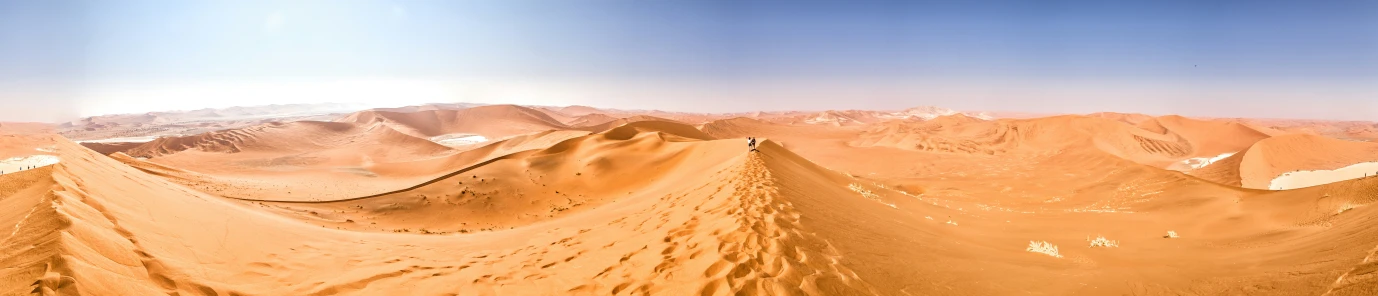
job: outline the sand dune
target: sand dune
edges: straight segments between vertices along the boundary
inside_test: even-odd
[[[372,158],[389,157],[414,158],[446,154],[449,149],[427,140],[411,137],[383,125],[361,125],[338,122],[299,121],[288,123],[273,123],[252,127],[180,137],[162,137],[130,150],[126,153],[138,157],[162,157],[185,151],[228,153],[279,153],[314,152],[351,146],[366,146],[370,144],[386,143],[393,147],[370,147]]]
[[[360,192],[384,192],[396,187],[391,182],[378,179],[376,168],[382,164],[403,163],[447,157],[459,152],[430,141],[409,136],[382,124],[363,125],[343,122],[300,121],[289,123],[279,123],[180,137],[164,137],[121,152],[131,156],[169,167],[183,168],[206,178],[194,182],[198,187],[211,192],[239,192],[275,199],[339,199],[338,190],[356,190]],[[294,184],[309,184],[313,186],[298,186]]]
[[[573,106],[560,107],[557,111],[570,116],[583,116],[598,113],[605,112],[597,108],[586,106],[573,105]]]
[[[1066,212],[1058,205],[1023,208],[1031,213],[984,209],[934,193],[914,196],[826,169],[766,139],[758,153],[747,153],[737,139],[703,140],[690,129],[664,122],[646,122],[569,140],[545,149],[506,155],[401,192],[346,201],[307,203],[249,202],[227,200],[184,187],[67,142],[57,144],[64,162],[44,169],[0,176],[0,220],[16,226],[0,246],[6,268],[0,287],[6,294],[34,291],[57,294],[212,294],[222,295],[407,294],[453,293],[483,295],[546,294],[698,294],[811,295],[1078,294],[1167,293],[1248,294],[1251,287],[1270,286],[1269,294],[1363,293],[1368,286],[1366,261],[1378,239],[1378,229],[1370,225],[1378,179],[1358,180],[1292,191],[1265,193],[1217,186],[1104,155],[1105,165],[1140,168],[1122,173],[1127,182],[1150,174],[1177,183],[1155,198],[1130,204],[1121,214]],[[1091,233],[1116,239],[1120,247],[1105,249],[1077,245]],[[1059,247],[1060,258],[1024,251],[1031,239]],[[1158,237],[1167,229],[1182,234],[1177,240]],[[1191,214],[1237,212],[1225,218]],[[1068,155],[1067,160],[1085,161],[1089,157]],[[1238,262],[1253,262],[1245,271]]]
[[[340,132],[339,137],[353,138],[351,144],[314,152],[300,153],[296,150],[281,152],[233,153],[233,154],[189,152],[143,160],[122,153],[113,157],[127,164],[183,185],[221,196],[249,200],[278,201],[330,201],[381,193],[431,180],[459,169],[505,155],[528,150],[542,149],[568,139],[588,135],[585,131],[548,131],[519,136],[483,144],[479,147],[451,153],[431,154],[425,157],[389,158],[382,154],[368,154],[372,150],[359,149],[358,145],[379,147],[376,141],[387,141],[382,137],[350,134],[350,132],[366,132],[371,130],[356,129]],[[403,139],[399,144],[420,142],[406,135],[382,133]],[[369,162],[339,162],[355,158]],[[316,186],[293,186],[305,181]],[[389,153],[406,152],[388,148]],[[419,143],[420,147],[429,147],[433,144]],[[300,129],[286,129],[296,132]]]
[[[646,121],[673,122],[680,123],[674,120],[646,115],[636,115],[623,118],[615,118],[605,121],[600,121],[606,118],[584,118],[591,121],[573,121],[569,128],[580,130],[594,132],[600,132],[631,123]],[[585,115],[588,116],[595,116],[600,114]]]
[[[588,114],[574,117],[569,120],[565,121],[567,125],[575,127],[592,126],[611,122],[619,120],[619,118],[604,114],[598,113]]]
[[[1273,136],[1283,134],[1283,132],[1267,128],[1252,126],[1235,122],[1218,120],[1197,120],[1175,115],[1173,116],[1163,116],[1142,122],[1136,126],[1143,129],[1162,134],[1172,133],[1179,136],[1192,146],[1193,155],[1202,156],[1208,156],[1241,151],[1258,141]]]
[[[338,113],[350,112],[363,109],[355,105],[324,103],[322,104],[289,104],[254,106],[240,106],[225,108],[182,111],[151,112],[139,114],[116,114],[88,117],[62,123],[57,125],[60,134],[70,139],[86,142],[142,142],[147,138],[196,134],[227,129],[234,129],[276,122],[285,122],[305,120],[327,120],[337,117]]]
[[[1181,140],[1171,136],[1157,134],[1131,127],[1119,122],[1098,118],[1079,116],[1063,116],[1021,120],[976,121],[963,117],[950,116],[923,122],[893,122],[869,130],[851,144],[859,146],[883,146],[928,151],[958,153],[971,153],[997,155],[1016,150],[1053,150],[1069,146],[1103,150],[1132,159],[1169,159],[1187,156],[1189,152]]]
[[[1344,180],[1373,177],[1378,175],[1378,162],[1362,162],[1331,170],[1306,170],[1287,172],[1274,178],[1269,184],[1268,190],[1284,190],[1308,187],[1331,183]]]
[[[1206,167],[1190,172],[1193,175],[1218,183],[1256,189],[1269,189],[1274,179],[1288,172],[1303,171],[1334,170],[1359,163],[1378,161],[1378,144],[1366,142],[1340,140],[1316,135],[1292,134],[1273,137],[1258,142],[1242,152],[1216,162]],[[1342,174],[1300,183],[1291,187],[1328,181],[1338,181],[1337,177],[1342,176],[1358,177],[1363,175]]]
[[[336,121],[364,124],[380,123],[391,127],[409,135],[421,138],[428,138],[453,134],[475,134],[490,138],[503,138],[527,133],[564,128],[564,124],[542,112],[531,108],[512,105],[489,105],[457,110],[433,110],[405,113],[369,110],[351,114]]]
[[[501,105],[411,112],[364,111],[334,122],[298,121],[163,138],[107,155],[52,135],[0,136],[0,156],[47,155],[61,162],[0,176],[0,283],[0,294],[83,295],[988,295],[1371,295],[1377,290],[1378,178],[1355,179],[1284,191],[1241,189],[1290,170],[1336,169],[1376,154],[1372,144],[1275,131],[1227,121],[1107,115],[987,120],[960,113],[924,118],[889,119],[858,125],[807,124],[765,114],[755,117],[700,116],[694,126],[647,112],[567,109],[589,120],[578,124],[532,108]],[[1217,157],[1236,147],[1242,151],[1186,175],[1163,167],[1197,157]],[[466,132],[491,140],[454,150],[427,139]],[[761,140],[759,152],[747,152],[744,136]],[[618,119],[596,123],[602,114]]]
[[[40,167],[52,165],[61,161],[58,157],[50,155],[33,155],[22,157],[14,157],[6,159],[0,159],[0,174],[20,172],[21,171],[34,169]]]
[[[52,155],[55,142],[58,136],[51,134],[24,134],[22,135],[0,135],[0,158],[24,157],[34,155]]]
[[[989,114],[984,112],[960,112],[945,108],[930,106],[921,106],[898,111],[848,110],[832,110],[786,117],[790,120],[784,123],[799,124],[844,126],[855,126],[871,124],[894,120],[924,121],[944,116],[959,115],[986,120],[994,118]],[[754,118],[765,119],[759,116]]]
[[[1101,112],[1087,114],[1088,117],[1096,117],[1109,119],[1124,122],[1128,124],[1135,125],[1154,119],[1154,117],[1149,115],[1134,113]]]
[[[22,122],[0,122],[0,135],[31,134],[49,134],[54,133],[56,129],[54,125],[44,123]]]
[[[585,106],[576,106],[555,107],[547,106],[536,106],[531,108],[541,111],[551,117],[573,126],[575,121],[586,121],[590,119],[598,120],[607,117],[614,119],[618,117],[606,115],[609,112],[623,113],[615,110],[603,110],[596,108]]]
[[[401,113],[405,113],[436,110],[458,110],[481,106],[485,104],[463,103],[431,103],[429,104],[389,108],[375,108],[369,110]]]
[[[102,154],[110,154],[118,152],[123,152],[143,145],[147,142],[84,142],[79,144],[87,148]]]
[[[1094,116],[1077,116],[1071,115],[1030,119],[1008,119],[984,121],[962,116],[946,116],[923,122],[911,122],[895,121],[872,127],[851,144],[866,147],[877,146],[936,152],[999,155],[1015,151],[1043,151],[1063,149],[1095,149],[1137,162],[1158,167],[1168,167],[1182,160],[1200,157],[1210,157],[1241,150],[1256,141],[1268,137],[1276,131],[1258,129],[1229,122],[1208,122],[1173,116],[1144,119],[1136,127],[1114,117],[1102,114]]]
[[[575,212],[561,223],[539,222],[517,229],[465,236],[424,236],[390,233],[363,235],[265,216],[251,206],[240,206],[188,191],[91,153],[64,156],[82,160],[44,173],[52,174],[26,182],[20,191],[83,187],[79,194],[44,197],[42,193],[4,199],[29,212],[17,221],[24,222],[10,241],[34,242],[41,246],[5,258],[30,259],[10,271],[12,275],[33,274],[38,282],[7,282],[1,287],[71,293],[147,294],[174,291],[226,294],[316,294],[427,291],[442,285],[479,294],[580,293],[591,294],[688,291],[755,291],[759,293],[807,291],[817,294],[872,291],[869,286],[836,260],[840,257],[823,239],[802,229],[796,212],[783,206],[768,185],[771,179],[763,158],[747,156],[734,142],[684,142],[680,148],[712,152],[708,154],[647,150],[673,158],[659,161],[666,172],[682,172],[677,166],[692,165],[720,173],[692,177],[705,184],[720,183],[726,190],[703,186],[684,187],[678,180],[664,186],[644,186],[617,198],[618,206],[592,207],[599,215]],[[635,151],[669,144],[659,132],[643,132],[632,138],[612,141],[638,143],[621,147]],[[479,243],[473,239],[516,242],[515,237],[528,237],[530,243],[564,247],[547,250]],[[605,149],[584,151],[579,147],[527,154],[554,160]],[[103,180],[71,180],[69,174],[110,176]],[[330,255],[313,259],[292,254],[298,252]],[[246,242],[231,250],[217,248],[233,241]],[[564,222],[605,226],[580,229]],[[624,174],[632,171],[604,172],[589,170],[590,174]],[[41,258],[70,257],[55,264]],[[640,278],[649,272],[663,277]],[[699,161],[682,161],[687,156]]]
[[[1303,133],[1319,135],[1339,139],[1370,141],[1378,140],[1378,123],[1361,121],[1308,120],[1296,119],[1265,119],[1239,118],[1234,120],[1285,131],[1292,133]]]

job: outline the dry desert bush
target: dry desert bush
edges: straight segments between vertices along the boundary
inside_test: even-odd
[[[1109,248],[1114,247],[1118,247],[1118,241],[1108,239],[1102,236],[1098,236],[1093,239],[1089,237],[1086,239],[1089,243],[1091,248],[1100,247],[1104,247]]]
[[[1059,254],[1058,247],[1048,242],[1044,241],[1031,241],[1030,244],[1026,250],[1030,252],[1039,253],[1059,258],[1062,258],[1063,256]]]

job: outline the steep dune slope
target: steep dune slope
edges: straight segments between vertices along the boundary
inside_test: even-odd
[[[554,129],[565,129],[565,125],[559,121],[540,111],[526,107],[511,105],[489,105],[457,110],[431,110],[405,113],[381,111],[363,111],[351,114],[336,121],[365,124],[374,123],[383,123],[407,134],[422,138],[428,138],[456,134],[475,134],[490,138],[503,138],[516,135]]]
[[[619,295],[663,294],[836,295],[1095,294],[1362,294],[1373,285],[1368,258],[1378,241],[1374,217],[1378,177],[1289,191],[1269,192],[1226,188],[1184,177],[1164,181],[1182,183],[1115,213],[1064,212],[1057,204],[1004,209],[951,203],[937,195],[904,193],[824,168],[766,139],[757,153],[746,152],[738,140],[699,140],[692,130],[650,121],[568,140],[546,149],[509,154],[397,193],[328,203],[243,202],[223,199],[167,181],[62,140],[57,145],[63,164],[0,177],[0,223],[16,226],[0,246],[0,262],[5,262],[0,292],[103,295],[192,294],[240,295],[429,294],[517,295],[540,294]],[[1121,241],[1118,248],[1087,248],[1081,237],[1100,233]],[[1062,246],[1058,257],[1025,251],[1030,239]],[[1164,172],[1140,165],[1112,183]],[[1087,161],[1085,155],[1070,155],[1048,162]],[[1180,239],[1161,238],[1164,230],[1181,232]],[[1087,197],[1104,189],[1086,186]],[[1135,165],[1109,156],[1101,160]]]
[[[19,190],[9,190],[3,200],[17,205],[5,208],[5,221],[25,220],[31,223],[5,244],[41,244],[44,238],[57,241],[40,250],[8,247],[4,250],[28,250],[2,259],[23,261],[3,287],[7,291],[47,289],[62,293],[115,294],[315,294],[432,293],[446,291],[496,295],[568,293],[587,294],[674,293],[688,291],[763,293],[775,294],[805,291],[815,294],[876,293],[838,261],[825,238],[811,235],[770,188],[768,171],[759,157],[749,157],[732,141],[665,142],[655,145],[688,145],[704,153],[680,152],[635,143],[662,138],[657,132],[643,132],[631,138],[604,143],[625,150],[693,157],[694,161],[666,162],[664,172],[709,172],[671,180],[662,179],[624,194],[607,194],[618,201],[555,220],[489,233],[442,236],[384,233],[370,234],[329,229],[259,213],[257,205],[239,206],[163,181],[71,144],[69,157],[78,160],[58,166],[48,177],[25,182]],[[549,160],[564,162],[561,153],[580,153],[576,146],[563,151],[547,151]],[[32,215],[20,218],[9,209],[35,209]],[[608,168],[623,174],[643,171],[630,168]],[[44,195],[49,189],[69,194]],[[700,167],[688,171],[677,166]]]
[[[678,124],[684,124],[674,120],[644,115],[636,115],[627,117],[615,119],[594,124],[592,122],[579,126],[572,126],[573,129],[595,132],[602,132],[617,127],[633,123],[648,121],[661,122],[666,122]]]
[[[1192,146],[1193,155],[1202,156],[1208,156],[1241,151],[1258,141],[1272,136],[1284,134],[1283,132],[1267,128],[1252,126],[1236,122],[1219,120],[1198,120],[1172,115],[1159,117],[1139,123],[1138,127],[1147,130],[1163,134],[1171,133],[1179,136]]]
[[[579,127],[597,125],[618,120],[619,118],[600,113],[593,113],[580,116],[574,117],[569,120],[565,121],[568,126],[575,127]]]
[[[1195,171],[1190,174],[1215,182],[1227,185],[1258,189],[1268,189],[1273,180],[1283,174],[1297,171],[1332,170],[1359,163],[1378,161],[1378,144],[1373,143],[1341,140],[1316,135],[1300,134],[1293,134],[1273,137],[1259,141],[1244,151]]]
[[[180,137],[163,137],[124,151],[131,156],[157,158],[176,154],[185,151],[232,154],[237,153],[274,153],[283,154],[313,152],[317,154],[321,151],[339,149],[343,147],[365,149],[371,151],[368,155],[375,158],[396,158],[403,159],[448,154],[450,149],[426,140],[408,136],[383,125],[362,125],[338,122],[299,121],[287,123],[273,123],[262,125]],[[385,142],[388,146],[370,145]]]
[[[507,154],[502,152],[513,152],[544,148],[569,139],[585,136],[591,132],[575,130],[553,130],[521,135],[495,142],[487,145],[493,146],[498,151],[502,151],[494,153]]]
[[[709,135],[721,138],[729,138],[748,137],[754,135],[759,135],[763,136],[768,134],[772,135],[776,134],[781,130],[788,129],[786,125],[781,125],[745,117],[739,117],[735,118],[712,121],[703,125],[698,128]]]
[[[268,147],[248,152],[228,153],[192,151],[158,157],[145,161],[129,158],[119,158],[129,164],[170,179],[177,183],[227,197],[266,201],[330,201],[383,193],[425,182],[457,170],[509,154],[529,150],[546,148],[568,140],[590,134],[583,131],[545,131],[488,143],[476,148],[455,153],[431,154],[424,149],[406,149],[406,141],[387,141],[383,140],[351,141],[349,145],[333,146],[312,151],[300,144],[280,143],[284,148]],[[629,137],[643,131],[674,132],[677,139],[681,134],[700,139],[711,139],[691,127],[673,123],[651,122],[637,122],[605,132],[606,136]],[[408,136],[396,134],[410,141],[422,141],[424,148],[434,144]],[[409,153],[411,157],[398,157],[389,155]],[[310,184],[315,186],[298,186],[293,184]],[[386,126],[374,126],[386,130]]]
[[[404,163],[448,157],[458,152],[430,141],[406,135],[381,124],[362,125],[350,123],[301,121],[289,123],[278,123],[179,137],[164,137],[124,151],[130,156],[148,158],[148,162],[192,172],[207,178],[182,183],[214,192],[236,192],[261,196],[270,199],[289,199],[304,200],[337,198],[341,191],[384,192],[395,186],[388,178],[380,178],[376,167],[383,164]]]
[[[967,121],[954,117],[940,118],[934,121],[914,123],[906,122],[896,122],[870,130],[852,144],[859,146],[885,146],[936,152],[989,154],[996,155],[1018,150],[1055,150],[1072,147],[1097,148],[1122,157],[1150,163],[1156,163],[1187,156],[1190,152],[1180,139],[1167,135],[1155,134],[1107,119],[1077,116],[1059,116],[1020,120]]]
[[[1109,119],[1124,122],[1133,125],[1137,125],[1145,121],[1154,119],[1154,117],[1149,115],[1134,113],[1101,112],[1087,114],[1088,117],[1096,117]]]
[[[118,152],[124,152],[143,145],[146,143],[134,142],[116,142],[112,143],[96,142],[88,142],[86,143],[80,143],[82,146],[102,154],[112,154]]]
[[[638,122],[602,133],[569,139],[543,149],[522,151],[485,160],[404,189],[388,193],[336,201],[303,203],[297,202],[269,203],[294,214],[311,213],[300,217],[308,221],[332,221],[324,226],[363,230],[449,232],[465,232],[521,226],[597,206],[646,187],[651,183],[688,178],[680,170],[700,171],[702,166],[714,163],[682,163],[693,156],[737,154],[740,150],[722,149],[723,143],[717,143],[717,149],[704,150],[700,134],[688,126],[655,122]]]

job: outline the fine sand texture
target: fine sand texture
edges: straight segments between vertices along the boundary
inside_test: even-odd
[[[343,116],[341,120],[276,122],[159,139],[113,152],[98,152],[56,135],[0,136],[3,156],[47,155],[61,161],[0,177],[0,295],[1378,295],[1378,178],[1347,179],[1289,190],[1264,190],[1276,175],[1299,170],[1333,170],[1364,161],[1373,145],[1310,134],[1288,134],[1228,121],[1108,114],[989,120],[959,113],[894,119],[863,112],[834,112],[867,120],[856,124],[824,124],[796,121],[803,112],[738,117],[603,110],[589,107],[545,108],[497,105],[456,109],[372,110]],[[1164,168],[1187,159],[1216,156],[1241,151],[1188,174]],[[427,139],[452,134],[482,135],[488,141],[456,149]],[[746,137],[758,138],[758,150],[749,152]]]

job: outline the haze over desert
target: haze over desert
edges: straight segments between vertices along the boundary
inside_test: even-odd
[[[452,1],[77,1],[0,2],[0,295],[1160,295],[1378,296],[1378,2],[1094,1],[612,1],[480,0]]]

